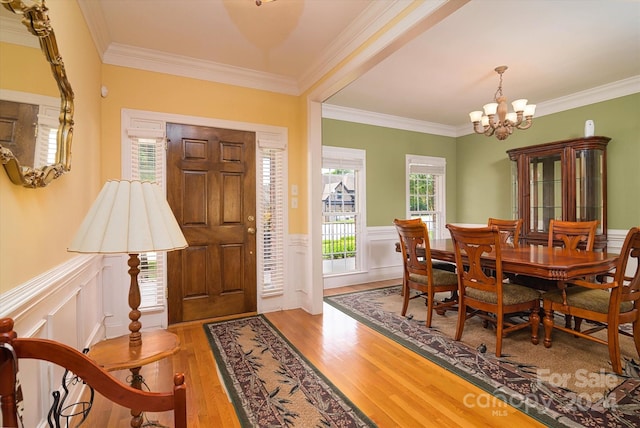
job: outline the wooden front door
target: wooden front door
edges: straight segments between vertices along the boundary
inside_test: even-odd
[[[256,311],[256,210],[255,133],[189,125],[167,124],[167,198],[189,245],[185,250],[168,252],[168,305],[169,323],[174,323]]]

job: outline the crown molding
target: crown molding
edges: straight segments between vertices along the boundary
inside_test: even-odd
[[[88,28],[101,59],[103,59],[103,56],[111,41],[107,24],[99,2],[91,0],[77,0],[82,13]]]
[[[632,77],[618,81],[599,86],[562,97],[540,103],[536,108],[536,116],[542,116],[608,100],[640,92],[640,74]]]
[[[98,2],[87,0],[77,0],[103,63],[228,84],[298,96],[308,89],[340,63],[407,8],[407,1],[397,0],[390,4],[374,1],[357,20],[348,27],[346,31],[333,41],[320,58],[297,80],[284,76],[241,68],[203,60],[120,44],[112,43],[104,16]],[[389,39],[411,27],[420,19],[446,1],[438,0],[418,7],[369,49],[380,50],[387,44]]]
[[[372,2],[363,15],[349,27],[347,31],[334,41],[325,52],[298,81],[284,76],[261,72],[202,60],[119,44],[111,42],[106,23],[98,2],[87,0],[77,0],[87,23],[90,23],[89,30],[103,62],[107,64],[133,68],[216,82],[298,96],[350,54],[358,46],[365,42],[368,38],[385,25],[406,7],[406,2],[399,0],[390,5],[380,2]]]
[[[174,55],[152,50],[111,43],[103,56],[103,63],[108,64],[144,70],[209,81],[293,95],[299,95],[296,80],[273,74],[264,73],[238,67],[229,66],[210,61],[206,61],[178,55]]]
[[[379,113],[323,103],[322,108],[322,117],[327,118],[365,124],[426,133],[451,137],[459,137],[474,134],[470,124],[452,126]],[[640,75],[603,85],[573,94],[537,104],[536,117],[552,114],[637,93],[640,93]]]
[[[451,137],[457,137],[456,127],[396,116],[356,109],[323,103],[322,108],[322,117],[325,118],[385,127]]]

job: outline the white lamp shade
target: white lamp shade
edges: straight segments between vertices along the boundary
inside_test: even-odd
[[[536,106],[535,104],[528,104],[525,109],[524,114],[525,117],[529,116],[533,116],[535,112]]]
[[[471,122],[478,122],[480,121],[483,114],[483,112],[481,111],[474,111],[470,113],[469,114],[469,115]]]
[[[483,106],[483,109],[486,115],[492,115],[496,114],[498,106],[498,103],[488,103]]]
[[[524,111],[528,101],[527,99],[519,99],[512,102],[512,105],[515,112],[520,112]]]
[[[72,252],[87,253],[120,253],[135,254],[156,251],[169,251],[188,247],[188,245],[160,187],[150,182],[130,181],[108,181],[103,188],[86,216],[68,250]]]

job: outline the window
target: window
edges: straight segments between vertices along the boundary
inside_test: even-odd
[[[164,123],[158,122],[151,127],[145,128],[140,127],[127,129],[128,141],[128,150],[123,149],[123,177],[128,179],[154,182],[164,189],[165,183],[165,154]],[[166,298],[165,293],[167,280],[166,275],[167,258],[165,252],[155,253],[140,253],[140,272],[138,276],[138,285],[140,289],[140,310],[148,309],[164,308]],[[127,162],[124,162],[124,156],[127,156]]]
[[[406,188],[407,198],[407,218],[420,218],[426,223],[431,239],[440,239],[445,237],[445,220],[446,196],[445,175],[446,159],[442,158],[413,155],[406,155],[406,164],[407,184]]]
[[[322,174],[323,182],[322,205],[323,212],[322,235],[323,259],[323,271],[325,275],[353,272],[364,270],[362,253],[363,233],[366,228],[365,221],[363,200],[365,193],[364,189],[365,177],[365,151],[359,150],[324,146]]]
[[[257,205],[259,218],[258,227],[258,254],[263,255],[258,260],[258,285],[262,284],[262,295],[265,296],[283,293],[284,288],[285,270],[285,233],[287,222],[287,206],[285,190],[286,175],[285,171],[286,159],[286,147],[284,143],[264,140],[258,137],[257,169],[258,185],[259,189],[257,193],[259,199]]]

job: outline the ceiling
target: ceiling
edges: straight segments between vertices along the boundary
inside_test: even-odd
[[[640,91],[640,0],[428,0],[423,2],[406,0],[279,0],[257,6],[253,0],[78,0],[104,63],[139,68],[296,95],[301,94],[326,73],[350,55],[351,64],[324,101],[336,111],[362,111],[440,126],[444,134],[469,133],[468,113],[493,100],[499,80],[494,67],[507,64],[503,85],[504,95],[510,100],[525,98],[538,105],[536,116]],[[356,49],[367,40],[371,40],[364,48]]]

